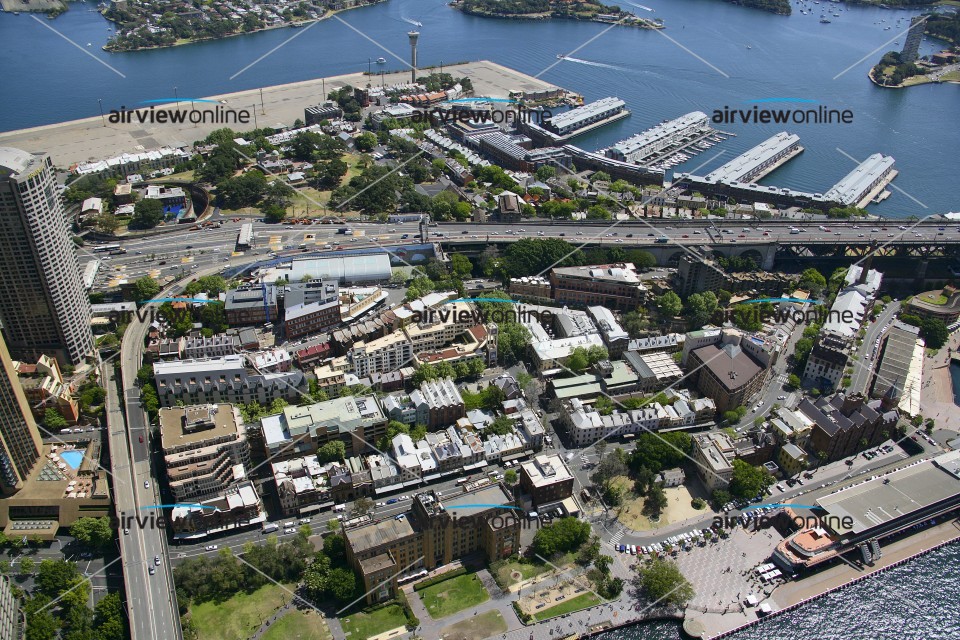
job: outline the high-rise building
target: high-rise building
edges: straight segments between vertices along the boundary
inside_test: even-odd
[[[41,449],[41,438],[5,344],[0,337],[0,487],[5,495],[19,490],[40,457]]]
[[[927,16],[920,15],[912,17],[910,27],[905,40],[903,48],[901,52],[901,62],[906,63],[915,62],[919,55],[919,47],[923,38]]]
[[[47,154],[33,154],[11,147],[0,147],[0,317],[10,352],[19,359],[34,361],[43,354],[54,355],[61,364],[77,365],[92,351],[91,309],[83,284],[76,252],[68,233],[67,224],[51,161]]]

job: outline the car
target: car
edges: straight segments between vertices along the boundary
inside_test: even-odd
[[[788,397],[785,395],[780,395],[776,398],[779,400],[784,400]]]
[[[139,442],[142,443],[144,442],[143,436],[141,434],[139,437]]]
[[[156,571],[155,567],[154,566],[150,566],[149,569],[149,574],[151,575],[155,575]]]
[[[405,239],[409,238],[409,234],[402,234],[401,239]]]
[[[400,521],[405,519],[405,514],[398,514],[395,518],[395,520]]]
[[[123,530],[123,534],[125,535],[129,535],[129,530],[128,528],[124,528]]]
[[[193,245],[187,245],[186,244],[185,249],[192,249],[193,247]]]
[[[160,565],[160,559],[159,555],[155,555],[154,560],[154,564],[158,566]]]
[[[467,235],[469,232],[468,230],[464,230],[460,233],[463,235]]]
[[[683,233],[682,238],[689,238],[689,235],[688,234],[684,234]]]
[[[144,483],[144,487],[145,489],[149,489],[150,488],[150,484],[149,481],[145,480]]]
[[[695,236],[696,235],[702,235],[702,232],[698,230],[697,230],[693,232]]]
[[[387,505],[383,502],[377,502],[376,505],[376,507],[383,507]]]
[[[214,545],[207,545],[205,548],[205,550],[210,551],[216,550],[218,549],[218,545],[212,544]]]
[[[386,501],[387,506],[388,505],[391,505],[397,503],[398,501],[398,499],[394,498],[392,498]]]
[[[626,235],[627,238],[632,238],[633,236],[633,234],[631,233],[629,233],[627,234]]]
[[[167,261],[163,260],[158,263],[159,266],[162,266],[167,264]]]

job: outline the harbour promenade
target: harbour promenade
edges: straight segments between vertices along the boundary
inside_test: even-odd
[[[219,123],[142,123],[134,116],[131,123],[113,123],[99,116],[14,131],[0,133],[0,146],[10,146],[32,152],[49,152],[56,167],[65,168],[77,163],[105,159],[125,153],[135,153],[163,147],[184,147],[204,138],[214,130],[228,126],[237,131],[251,130],[257,127],[289,127],[298,119],[304,119],[304,108],[324,102],[330,91],[346,86],[389,85],[409,83],[410,75],[409,70],[370,76],[360,73],[342,75],[213,96],[188,96],[218,101],[217,108],[249,111],[250,124],[227,125]],[[487,60],[443,66],[443,72],[454,76],[471,78],[475,96],[507,98],[512,90],[528,92],[556,88],[551,84]],[[154,106],[185,110],[210,108],[209,103],[191,104],[188,98],[180,97],[178,108],[175,102]],[[133,99],[129,105],[104,105],[104,110],[138,107]],[[157,97],[167,97],[169,90],[157,88]],[[424,76],[440,68],[418,70]]]

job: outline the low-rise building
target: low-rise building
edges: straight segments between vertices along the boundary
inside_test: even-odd
[[[691,381],[703,395],[714,400],[718,412],[725,412],[747,404],[752,396],[759,392],[768,371],[741,347],[742,335],[738,332],[724,330],[721,342],[701,347],[690,352],[689,368]]]
[[[260,419],[266,456],[272,459],[283,459],[316,453],[317,449],[328,442],[338,440],[344,443],[347,454],[351,456],[375,449],[377,440],[385,434],[387,421],[375,396],[346,396],[305,406],[287,406],[281,414]]]
[[[793,443],[787,443],[781,447],[777,459],[779,466],[786,476],[791,476],[796,475],[807,468],[808,462],[808,458],[805,451]]]
[[[858,394],[847,395],[839,393],[829,397],[821,397],[815,400],[805,397],[798,407],[798,411],[806,416],[813,423],[807,448],[819,457],[822,451],[826,462],[834,461],[874,446],[895,435],[899,414],[895,409],[885,409],[882,399],[869,400]]]
[[[177,502],[196,501],[222,492],[245,479],[244,468],[250,465],[249,449],[244,426],[238,410],[229,404],[161,408],[159,412],[161,446],[169,487]]]
[[[585,306],[598,305],[618,311],[634,311],[645,302],[648,290],[641,280],[635,266],[631,263],[618,263],[613,264],[578,267],[558,267],[553,269],[550,274],[553,298],[558,305]]]
[[[215,358],[154,363],[154,376],[161,406],[170,407],[181,403],[191,405],[227,403],[232,404],[256,402],[266,405],[278,399],[296,402],[307,389],[307,383],[303,373],[297,370],[286,372],[258,374],[248,372],[243,355],[238,354]]]
[[[330,500],[330,485],[326,467],[320,463],[316,455],[311,455],[279,462],[271,463],[271,469],[281,510],[283,516],[301,516],[318,511],[320,503]]]
[[[246,481],[229,488],[224,493],[196,504],[179,505],[170,510],[170,525],[174,532],[175,540],[201,539],[208,536],[232,530],[237,530],[259,526],[267,519],[261,501],[252,481]]]
[[[693,459],[698,462],[698,471],[708,491],[727,488],[732,478],[733,472],[732,462],[736,456],[736,448],[732,440],[725,432],[711,432],[703,434],[699,434],[693,437]]]
[[[574,480],[573,476],[559,454],[541,454],[532,459],[521,464],[519,479],[521,489],[530,496],[534,505],[539,505],[559,501],[571,496],[573,492]]]

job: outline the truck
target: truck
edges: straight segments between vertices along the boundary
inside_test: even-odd
[[[339,228],[337,231],[338,234],[346,235],[346,234],[351,232],[352,231],[348,228]]]
[[[670,239],[666,236],[660,236],[654,241],[657,243],[667,243]]]
[[[262,533],[267,534],[278,530],[279,526],[274,523],[265,523],[262,528]]]

